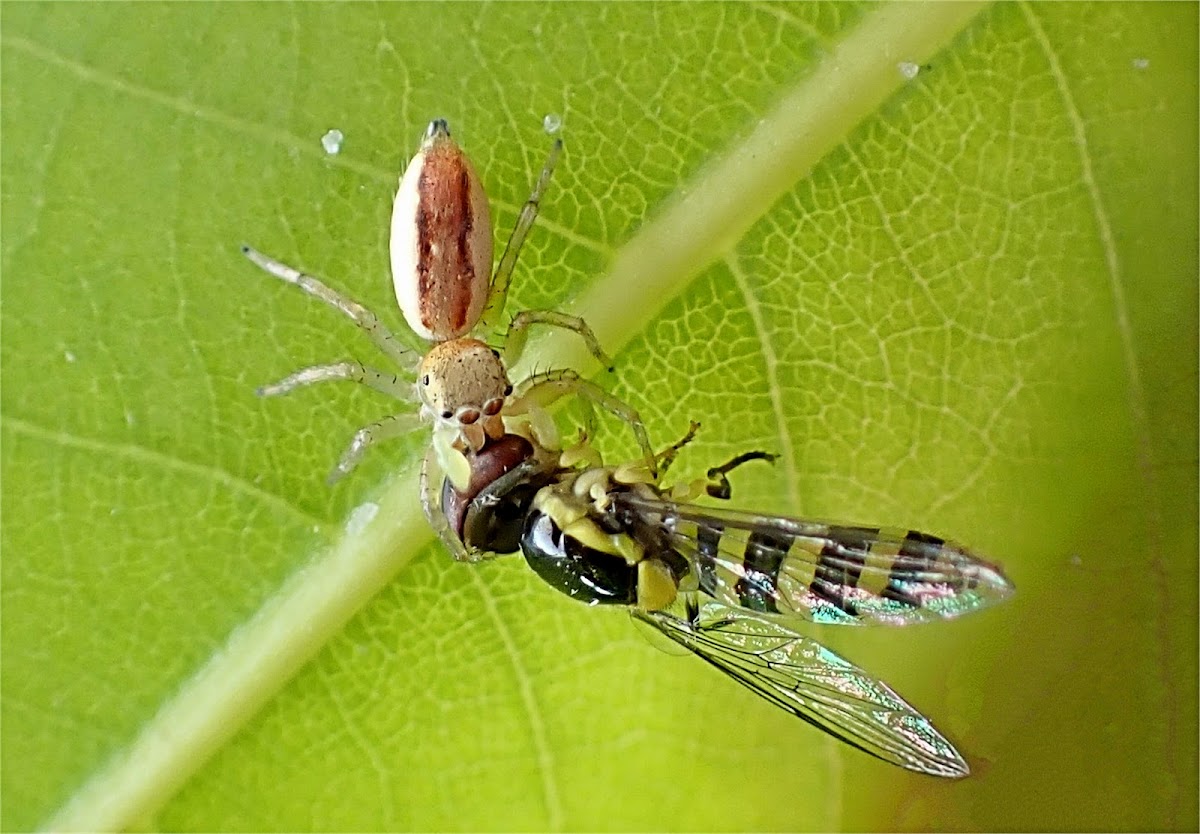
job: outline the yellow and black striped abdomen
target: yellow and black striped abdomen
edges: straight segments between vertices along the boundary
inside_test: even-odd
[[[1007,598],[1013,588],[999,569],[952,542],[912,530],[831,524],[688,505],[640,497],[621,498],[637,512],[669,532],[672,547],[693,562],[701,590],[721,602],[761,612],[797,617],[823,623],[899,625],[954,617]]]

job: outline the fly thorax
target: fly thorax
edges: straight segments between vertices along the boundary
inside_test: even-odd
[[[512,387],[508,379],[505,367],[498,353],[479,340],[471,339],[457,339],[435,345],[423,359],[418,369],[417,388],[424,410],[438,426],[460,429],[465,442],[473,449],[481,445],[484,432],[491,435],[500,423],[500,412]],[[479,442],[471,441],[477,433]]]

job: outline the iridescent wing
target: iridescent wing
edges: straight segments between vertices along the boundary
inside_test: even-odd
[[[633,610],[633,614],[767,700],[837,738],[865,752],[906,769],[940,777],[959,778],[969,775],[969,766],[950,742],[933,727],[932,723],[885,684],[813,640],[788,629],[782,621],[710,602],[682,618],[665,611]]]
[[[839,525],[678,503],[627,493],[613,495],[614,507],[648,528],[647,533],[686,557],[695,568],[700,590],[724,604],[830,624],[883,624],[895,626],[955,617],[994,604],[1010,596],[1014,588],[998,567],[975,556],[959,545],[912,530]]]

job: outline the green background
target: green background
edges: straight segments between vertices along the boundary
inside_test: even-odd
[[[856,37],[895,10],[861,5],[6,4],[1,7],[2,123],[3,828],[24,830],[53,820],[179,830],[376,829],[1197,829],[1197,7],[1193,4],[1003,4],[985,8],[921,57],[864,47]],[[411,512],[413,466],[428,442],[424,433],[372,453],[363,468],[331,491],[323,478],[353,430],[391,407],[369,392],[334,386],[261,402],[252,389],[307,364],[373,354],[348,322],[253,269],[236,252],[242,241],[317,272],[399,325],[387,274],[387,225],[395,179],[430,117],[445,116],[483,174],[503,236],[545,156],[544,114],[561,115],[567,149],[513,283],[512,309],[568,306],[593,321],[618,360],[611,387],[637,407],[660,442],[700,418],[704,430],[680,463],[685,474],[747,447],[782,452],[780,464],[738,473],[734,501],[761,510],[918,527],[967,541],[1004,564],[1019,592],[1007,605],[963,621],[901,632],[816,633],[893,685],[957,742],[976,772],[953,785],[902,772],[838,745],[692,661],[655,651],[618,611],[591,611],[547,589],[516,559],[477,566],[452,565]],[[756,127],[794,93],[835,97],[823,146],[809,167],[779,161],[806,148],[803,133],[780,133],[779,152],[743,154]],[[332,553],[349,553],[350,572],[327,581],[366,606],[336,628],[273,607]],[[263,633],[302,668],[265,675],[251,697],[221,671],[239,635]],[[206,696],[189,701],[183,717],[218,727],[208,750],[177,741],[176,696],[205,664],[237,720],[218,719]],[[699,189],[713,160],[739,158],[733,169],[778,188]],[[605,295],[605,275],[635,272],[644,233],[658,262],[617,301]],[[377,518],[372,539],[346,531],[351,509],[368,500],[410,508]],[[857,61],[894,80],[878,104],[839,73]],[[121,767],[121,752],[147,732],[164,764]],[[674,206],[698,221],[661,234],[651,222]],[[740,218],[725,241],[699,230],[719,211]],[[606,425],[599,444],[613,457],[630,451],[620,428]],[[318,139],[331,126],[347,135],[340,156],[326,156]],[[912,6],[913,20],[959,14],[951,6]],[[111,819],[94,810],[127,792],[133,798]],[[353,573],[358,558],[381,566],[374,584]],[[906,82],[896,65],[913,57],[925,68]],[[543,342],[542,363],[570,358]]]

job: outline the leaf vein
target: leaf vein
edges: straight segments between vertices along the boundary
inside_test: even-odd
[[[767,333],[766,325],[758,299],[752,293],[735,251],[726,255],[725,260],[737,286],[753,323],[754,332],[759,343],[767,377],[769,393],[775,420],[778,430],[781,453],[788,464],[782,468],[786,478],[789,506],[799,509],[801,504],[795,447],[788,426],[778,374],[778,357]]]
[[[66,448],[118,457],[215,482],[234,492],[249,496],[278,511],[296,519],[305,526],[323,528],[327,523],[280,497],[216,467],[183,460],[138,445],[83,437],[60,430],[44,428],[24,419],[0,414],[0,426],[7,430]]]
[[[523,706],[528,717],[532,743],[536,754],[548,816],[547,829],[553,831],[562,830],[564,814],[554,773],[555,764],[553,754],[548,742],[538,703],[533,692],[531,679],[521,660],[516,644],[505,620],[497,610],[494,597],[477,570],[473,570],[468,573],[481,594],[484,610],[491,620],[510,660]]]
[[[1169,671],[1172,652],[1171,626],[1165,613],[1171,610],[1170,580],[1164,557],[1164,536],[1158,482],[1151,443],[1145,391],[1142,383],[1116,243],[1098,182],[1094,174],[1086,127],[1057,54],[1037,16],[1027,2],[1021,2],[1020,8],[1037,44],[1045,56],[1050,73],[1061,98],[1079,155],[1080,177],[1087,192],[1105,261],[1117,332],[1120,340],[1129,388],[1128,397],[1136,437],[1138,469],[1150,499],[1145,502],[1147,511],[1149,566],[1161,602],[1155,613],[1160,658],[1158,663],[1160,682],[1169,705],[1164,711],[1167,728],[1164,739],[1175,739],[1176,710],[1173,705],[1179,700],[1178,686]],[[1173,808],[1178,808],[1178,791],[1173,791],[1171,802]],[[1163,760],[1173,761],[1168,754]]]

